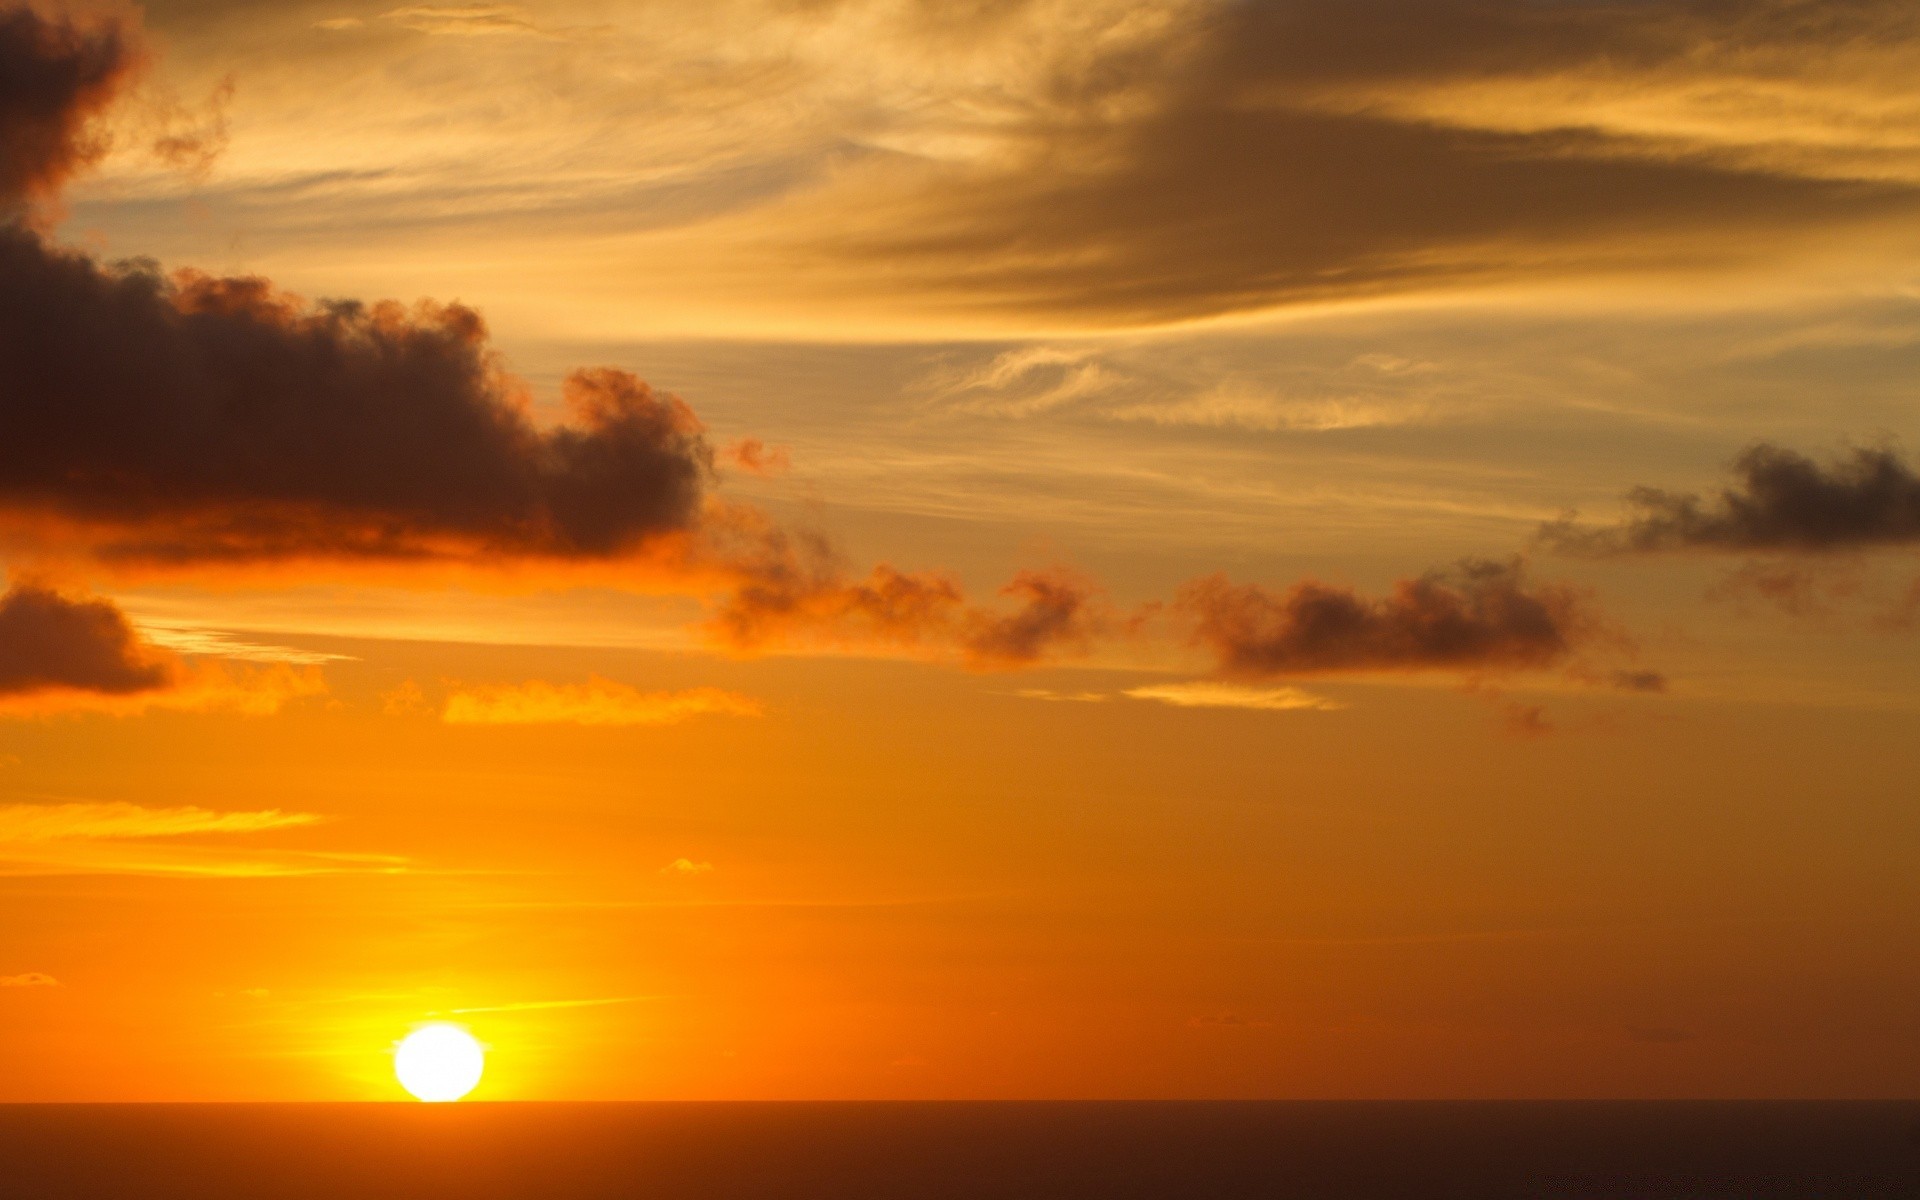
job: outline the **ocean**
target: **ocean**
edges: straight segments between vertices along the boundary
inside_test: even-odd
[[[630,1197],[705,1200],[943,1200],[1267,1197],[1311,1200],[1569,1198],[1920,1198],[1920,1102],[1642,1102],[1376,1103],[1115,1102],[1111,1103],[723,1103],[371,1105],[0,1105],[0,1194],[11,1200],[385,1200],[595,1200]]]

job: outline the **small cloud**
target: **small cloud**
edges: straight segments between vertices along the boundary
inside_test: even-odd
[[[1096,692],[1083,692],[1065,693],[1035,688],[1019,690],[1014,694],[1022,698],[1048,702],[1101,703],[1111,698],[1108,694]]]
[[[660,874],[682,878],[694,877],[711,873],[715,870],[713,864],[703,861],[695,861],[683,857],[675,860],[660,870]]]
[[[271,994],[269,989],[261,987],[242,989],[240,995],[248,999],[261,1000],[269,998]]]
[[[1545,708],[1541,705],[1532,705],[1516,702],[1509,702],[1502,706],[1503,720],[1503,731],[1510,736],[1525,739],[1533,739],[1547,736],[1554,732],[1554,726],[1548,718]]]
[[[425,715],[433,712],[423,690],[415,680],[408,679],[397,687],[381,695],[382,710],[385,715],[396,716]]]
[[[0,976],[0,989],[51,988],[61,986],[58,980],[46,974],[37,972],[9,976]]]
[[[433,6],[419,5],[394,9],[382,14],[382,19],[423,34],[450,36],[540,36],[543,31],[518,7],[505,5]]]
[[[121,839],[173,837],[189,835],[245,833],[315,824],[324,819],[317,815],[277,810],[219,812],[192,806],[149,808],[125,802],[79,802],[73,803],[0,805],[0,843],[33,843],[74,839]]]
[[[356,17],[339,17],[324,19],[313,23],[313,28],[333,32],[347,31],[362,28],[367,24],[363,19]]]
[[[583,685],[559,685],[535,680],[522,685],[478,686],[456,689],[448,698],[441,714],[444,723],[496,725],[571,724],[594,726],[670,725],[700,715],[761,716],[765,708],[757,699],[711,687],[674,692],[646,692],[596,676]]]
[[[758,439],[748,438],[734,443],[724,449],[721,454],[731,464],[741,470],[757,476],[768,477],[784,473],[791,468],[791,458],[789,450],[783,446],[768,446]]]
[[[1187,708],[1226,708],[1271,711],[1336,711],[1347,707],[1340,702],[1294,687],[1258,687],[1196,681],[1192,682],[1145,686],[1130,689],[1124,693],[1127,697]]]
[[[1656,671],[1617,671],[1611,677],[1612,685],[1621,690],[1660,694],[1669,691],[1669,681],[1665,675]]]

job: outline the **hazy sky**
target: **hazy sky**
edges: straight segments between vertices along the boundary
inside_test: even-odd
[[[390,1046],[419,1020],[463,1020],[493,1049],[480,1097],[1910,1096],[1920,1066],[1916,776],[1920,754],[1920,14],[1896,0],[678,0],[435,5],[159,0],[0,8],[0,880],[0,1100],[395,1098]]]

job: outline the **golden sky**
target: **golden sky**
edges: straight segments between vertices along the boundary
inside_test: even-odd
[[[392,1043],[422,1020],[463,1022],[491,1048],[478,1098],[1889,1096],[1913,1092],[1920,692],[1920,18],[1896,0],[574,0],[517,5],[159,0],[0,6],[0,1034],[0,1100],[393,1099]]]

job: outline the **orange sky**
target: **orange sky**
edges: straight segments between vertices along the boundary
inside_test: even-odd
[[[391,1044],[424,1019],[462,1021],[492,1048],[479,1098],[1910,1096],[1920,1048],[1911,1027],[1920,518],[1914,370],[1920,338],[1920,36],[1892,0],[1598,3],[757,0],[438,5],[173,1],[0,8],[0,1033],[0,1100],[397,1099]]]

